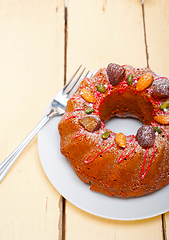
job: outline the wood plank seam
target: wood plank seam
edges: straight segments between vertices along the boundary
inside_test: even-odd
[[[60,195],[59,206],[59,211],[60,209],[59,213],[60,211],[59,218],[59,223],[58,225],[59,235],[58,239],[61,240],[65,240],[65,198],[61,196]]]
[[[66,216],[65,209],[66,201],[64,197],[61,198],[63,198],[62,202],[63,206],[62,207],[63,211],[62,216],[62,240],[65,240],[66,238],[66,233],[65,235],[66,231],[65,232],[66,228]]]
[[[162,223],[162,228],[163,240],[167,240],[166,226],[166,223],[165,214],[163,214],[161,215]]]
[[[64,41],[64,85],[66,84],[67,78],[67,73],[66,75],[67,71],[67,36],[68,38],[67,31],[67,6],[65,6],[65,14],[64,18],[65,22]],[[63,196],[62,199],[62,240],[64,240],[66,239],[65,236],[66,222],[65,213],[66,215],[65,210],[66,200]]]
[[[67,7],[65,7],[65,14],[64,18],[65,22],[64,37],[64,86],[66,83],[66,79],[67,81],[66,77],[67,67]]]
[[[60,197],[59,206],[60,211],[59,220],[59,227],[58,225],[59,231],[59,240],[65,240],[65,230],[66,226],[65,221],[65,207],[66,201],[64,197],[62,196]],[[64,15],[64,19],[65,23],[64,30],[64,78],[63,82],[65,86],[67,79],[67,73],[66,75],[67,71],[67,8],[65,5],[64,12],[65,10]]]
[[[149,67],[149,59],[148,46],[147,42],[146,29],[145,15],[144,8],[144,2],[142,5],[142,12],[143,26],[144,34],[145,48],[146,53],[147,67]]]

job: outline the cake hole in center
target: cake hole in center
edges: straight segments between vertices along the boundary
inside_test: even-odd
[[[105,124],[106,128],[109,129],[114,132],[117,133],[121,132],[125,134],[126,135],[136,135],[138,128],[144,125],[144,123],[138,119],[129,117],[123,118],[115,117],[111,117]]]

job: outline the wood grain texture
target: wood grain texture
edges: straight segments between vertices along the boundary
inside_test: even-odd
[[[106,67],[109,62],[115,62],[121,64],[129,63],[134,66],[143,67],[147,65],[147,59],[151,68],[157,72],[169,77],[168,59],[169,53],[169,29],[168,0],[144,0],[144,17],[140,0],[68,0],[67,50],[67,58],[64,59],[65,50],[64,25],[64,0],[0,0],[0,6],[0,127],[1,162],[15,149],[40,120],[45,109],[49,102],[58,90],[63,86],[64,68],[64,63],[67,63],[67,78],[69,78],[77,67],[82,64],[92,71],[102,67]],[[169,213],[165,214],[163,218],[159,216],[150,219],[137,221],[119,221],[100,218],[87,213],[77,208],[70,203],[66,201],[66,215],[64,211],[62,197],[50,184],[41,166],[37,145],[37,137],[35,137],[28,147],[23,152],[8,174],[0,185],[0,240],[30,239],[89,240],[129,240],[144,240],[151,239],[156,240],[169,239]],[[143,23],[145,21],[145,33]],[[63,216],[66,218],[64,222]]]
[[[149,219],[145,220],[131,221],[124,221],[110,220],[94,216],[87,213],[75,207],[71,203],[67,202],[67,209],[66,232],[66,240],[72,239],[77,240],[79,239],[84,240],[88,239],[97,240],[129,240],[127,239],[136,240],[134,239],[140,240],[155,239],[162,240],[161,226],[160,217],[156,217]]]
[[[95,70],[101,67],[106,67],[109,62],[115,62],[121,64],[127,63],[137,67],[145,67],[147,64],[147,59],[144,28],[141,1],[137,0],[123,0],[91,1],[87,0],[83,1],[70,0],[68,3],[68,36],[67,63],[68,73],[72,71],[72,67],[81,63],[91,70]],[[95,239],[99,240],[106,239],[134,239],[163,239],[162,230],[161,216],[153,218],[147,220],[126,222],[113,220],[109,220],[96,217],[82,211],[73,206],[71,203],[67,202],[66,207],[66,240],[77,239]]]
[[[155,71],[160,74],[169,77],[169,69],[168,65],[169,53],[169,40],[168,42],[169,36],[169,8],[168,10],[169,2],[166,0],[147,0],[149,1],[145,1],[144,7],[145,11],[146,35],[148,48],[149,62],[150,67]]]
[[[64,66],[64,3],[62,0],[34,1],[24,0],[1,0],[0,5],[0,88],[0,136],[1,162],[14,150],[36,125],[40,121],[45,109],[56,92],[63,86]],[[38,153],[37,135],[20,156],[0,185],[0,239],[6,240],[13,239],[57,239],[59,235],[58,225],[60,212],[59,207],[60,194],[54,189],[43,172]]]
[[[81,1],[72,0],[68,2],[68,49],[67,56],[68,72],[71,71],[72,66],[76,66],[81,63],[89,69],[93,71],[102,67],[107,67],[108,62],[115,62],[121,64],[129,63],[136,66],[146,66],[146,60],[144,38],[142,15],[142,10],[140,0],[117,0],[97,1],[98,0],[89,1],[91,0]]]
[[[165,76],[169,77],[169,66],[168,68],[169,51],[169,4],[168,0],[148,0],[150,1],[145,1],[144,7],[145,11],[146,33],[147,42],[148,46],[149,64],[152,69],[158,73]],[[164,240],[169,239],[169,213],[164,214],[163,223],[163,232]]]
[[[165,220],[164,226],[165,236],[166,234],[166,239],[163,240],[165,240],[169,239],[169,213],[168,211],[165,215],[164,221]]]

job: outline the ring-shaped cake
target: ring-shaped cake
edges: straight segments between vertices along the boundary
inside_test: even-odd
[[[61,152],[68,160],[79,178],[84,182],[91,184],[91,190],[103,193],[110,196],[125,197],[136,197],[146,195],[160,189],[164,186],[169,183],[169,113],[168,109],[169,105],[169,79],[156,74],[148,68],[135,68],[129,65],[125,65],[121,66],[111,62],[106,68],[99,69],[93,77],[83,79],[75,95],[69,99],[65,112],[58,126],[59,132],[61,137],[60,148]],[[114,132],[106,128],[104,124],[113,116],[124,117],[135,117],[141,120],[145,124],[139,128],[136,135],[126,135]]]

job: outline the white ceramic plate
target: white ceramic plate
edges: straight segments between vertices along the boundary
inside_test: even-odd
[[[38,146],[39,154],[42,166],[50,182],[61,195],[70,202],[79,208],[87,212],[100,217],[117,220],[134,220],[150,218],[169,211],[169,185],[153,193],[143,197],[126,199],[107,196],[103,194],[91,191],[90,189],[90,185],[82,182],[77,176],[67,160],[60,152],[60,138],[58,130],[58,124],[61,117],[55,117],[49,121],[39,133],[38,136]],[[113,118],[106,123],[106,127],[115,132],[122,132],[127,135],[132,134],[136,134],[137,130],[142,124],[139,120],[131,118]],[[48,113],[50,107],[50,103],[44,114],[44,115]],[[94,71],[89,74],[95,73]]]
[[[89,185],[81,181],[76,175],[69,163],[66,159],[60,152],[60,138],[57,127],[61,117],[55,117],[49,121],[39,133],[38,136],[38,144],[39,154],[42,166],[50,182],[61,195],[70,202],[79,208],[91,214],[105,218],[119,220],[133,220],[149,218],[163,213],[169,211],[169,185],[156,192],[143,197],[126,199],[118,198],[114,197],[110,197],[103,194],[91,191]],[[109,121],[106,126],[107,127],[112,129],[118,131],[118,127],[126,134],[135,134],[138,128],[142,124],[137,120],[128,118],[126,119],[114,119]],[[45,112],[46,114],[49,109],[49,105]],[[120,128],[125,125],[124,129]]]

